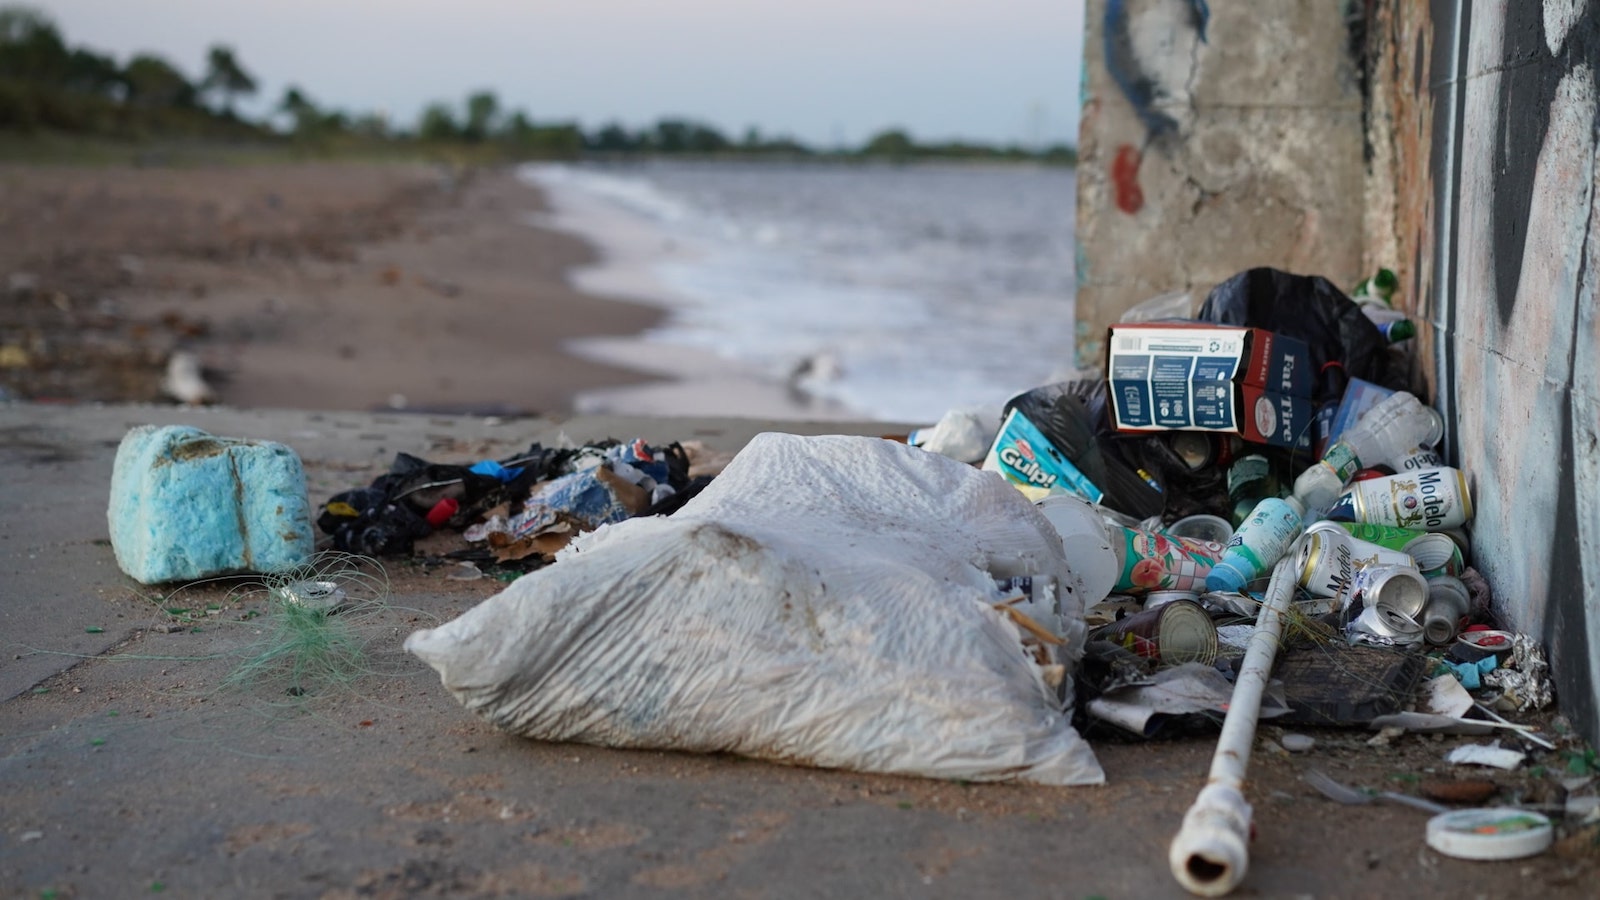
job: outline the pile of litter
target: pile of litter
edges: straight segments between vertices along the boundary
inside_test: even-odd
[[[1196,310],[1188,297],[1158,296],[1107,329],[1103,371],[1021,392],[997,410],[961,409],[898,440],[761,434],[728,463],[697,446],[609,440],[582,447],[532,447],[507,459],[442,464],[401,453],[385,476],[327,499],[314,519],[327,546],[358,555],[407,558],[428,538],[426,559],[509,575],[512,585],[451,623],[413,634],[406,644],[466,707],[506,730],[536,739],[749,755],[787,763],[976,780],[1098,783],[1103,774],[1080,734],[1113,741],[1221,733],[1211,778],[1173,847],[1174,874],[1192,891],[1222,893],[1243,877],[1250,813],[1241,790],[1257,719],[1292,727],[1366,729],[1389,741],[1411,732],[1494,739],[1453,749],[1450,763],[1508,768],[1570,759],[1578,740],[1506,718],[1548,710],[1554,699],[1543,647],[1499,621],[1490,587],[1472,566],[1470,460],[1446,460],[1447,425],[1412,378],[1415,325],[1393,302],[1397,277],[1385,270],[1347,295],[1323,278],[1253,268],[1219,284]],[[181,465],[249,451],[274,464],[273,497],[293,494],[300,467],[277,446],[243,448],[188,432],[138,435],[143,454],[119,454],[112,533],[126,571],[165,571],[191,561],[185,552],[166,552],[161,569],[142,564],[160,503],[183,505]],[[1442,853],[1496,859],[1541,852],[1553,839],[1553,826],[1525,827],[1536,810],[1493,808],[1431,822],[1427,841]],[[1592,781],[1565,784],[1573,827],[1600,829]],[[229,567],[252,559],[249,549],[213,540],[205,549]],[[1291,733],[1282,749],[1314,756],[1317,740]],[[1460,835],[1500,824],[1517,835],[1502,841]],[[298,525],[260,516],[257,532],[293,533]],[[1335,800],[1338,784],[1307,776]]]

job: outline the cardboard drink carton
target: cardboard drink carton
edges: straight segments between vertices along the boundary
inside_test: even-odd
[[[1311,448],[1313,374],[1308,349],[1302,341],[1262,329],[1195,323],[1130,323],[1111,326],[1107,342],[1107,368],[1115,428],[1125,432],[1185,430],[1233,433],[1248,441],[1304,450]]]

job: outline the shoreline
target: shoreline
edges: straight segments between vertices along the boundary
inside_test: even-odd
[[[168,361],[179,351],[193,356],[217,405],[237,408],[416,412],[518,416],[610,413],[667,416],[734,416],[797,420],[863,419],[704,349],[674,346],[649,339],[689,299],[672,298],[650,269],[664,251],[647,223],[634,222],[634,244],[620,247],[614,238],[622,212],[597,224],[590,210],[575,217],[515,166],[462,171],[420,164],[311,163],[180,168],[0,166],[0,283],[12,301],[0,311],[0,399],[46,402],[175,402],[161,388]]]
[[[567,272],[599,258],[588,242],[530,221],[546,209],[542,193],[500,168],[463,172],[423,164],[318,163],[182,168],[0,166],[0,281],[10,301],[0,311],[0,399],[48,402],[172,402],[161,389],[166,366],[175,353],[187,353],[200,364],[214,403],[241,408],[328,410],[397,410],[527,415],[572,413],[579,391],[651,382],[658,376],[569,353],[568,340],[639,333],[665,317],[653,306],[586,294],[569,286]]]
[[[695,308],[700,301],[675,291],[656,274],[658,266],[690,260],[708,251],[658,231],[652,224],[609,203],[563,185],[558,177],[541,181],[535,170],[562,167],[531,163],[516,168],[517,179],[541,192],[545,209],[531,219],[534,226],[580,238],[594,250],[594,258],[568,270],[568,283],[581,293],[647,305],[662,312],[662,320],[636,332],[575,338],[567,343],[567,351],[591,361],[646,373],[653,379],[636,384],[598,386],[578,393],[573,400],[575,412],[586,414],[694,416],[731,416],[794,421],[863,421],[876,418],[838,402],[807,393],[795,378],[786,383],[755,367],[723,357],[711,349],[652,339],[651,329],[669,327],[675,313]]]

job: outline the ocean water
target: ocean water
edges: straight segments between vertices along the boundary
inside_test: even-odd
[[[580,399],[580,410],[696,415],[718,411],[716,394],[729,394],[729,414],[931,422],[953,408],[981,408],[996,413],[1007,398],[1070,372],[1074,330],[1074,174],[1070,169],[1037,167],[650,162],[641,164],[528,166],[521,176],[545,190],[554,212],[543,222],[581,235],[598,247],[602,262],[573,276],[580,289],[662,305],[671,311],[666,323],[637,340],[585,342],[577,351],[684,379],[678,391],[611,392]],[[735,402],[728,386],[743,387]]]

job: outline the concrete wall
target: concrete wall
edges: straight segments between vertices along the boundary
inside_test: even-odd
[[[1323,0],[1274,0],[1270,4],[1200,2],[1196,0],[1090,0],[1087,6],[1078,192],[1078,365],[1098,366],[1105,329],[1128,307],[1165,291],[1192,290],[1196,306],[1216,283],[1248,267],[1269,265],[1351,286],[1362,277],[1363,158],[1361,93],[1344,5]]]
[[[1352,0],[1348,3],[1215,4],[1202,41],[1197,4],[1184,0],[1091,0],[1088,7],[1079,209],[1079,362],[1095,364],[1104,325],[1146,296],[1176,287],[1205,288],[1236,270],[1257,264],[1326,275],[1344,285],[1383,264],[1402,274],[1402,302],[1420,322],[1418,373],[1451,426],[1446,456],[1468,473],[1478,510],[1472,529],[1474,563],[1494,588],[1498,613],[1548,646],[1560,705],[1590,740],[1600,742],[1600,289],[1600,103],[1600,0]],[[1118,85],[1114,69],[1147,76]],[[1239,60],[1221,61],[1215,51],[1224,44]]]
[[[1595,695],[1600,682],[1600,476],[1600,326],[1595,317],[1600,280],[1600,205],[1596,205],[1600,4],[1594,0],[1435,0],[1431,5],[1382,0],[1374,17],[1376,70],[1387,72],[1381,92],[1416,116],[1399,115],[1375,134],[1397,148],[1389,178],[1405,201],[1393,218],[1393,234],[1375,232],[1368,247],[1396,246],[1404,254],[1422,310],[1433,324],[1437,404],[1455,424],[1451,457],[1469,474],[1478,511],[1472,529],[1475,563],[1492,584],[1500,611],[1520,630],[1536,634],[1550,647],[1560,703],[1592,741],[1600,738]]]

